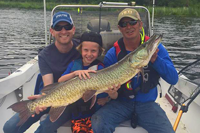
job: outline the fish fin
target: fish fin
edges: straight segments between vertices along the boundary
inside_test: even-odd
[[[96,102],[96,96],[95,94],[92,98],[91,105],[90,104],[90,109],[93,107]]]
[[[59,82],[56,83],[55,83],[45,86],[41,91],[42,95],[48,94],[49,92],[56,88],[59,84]]]
[[[55,122],[61,115],[64,111],[66,107],[67,106],[63,106],[59,107],[51,107],[50,112],[49,113],[51,122]]]
[[[8,110],[10,108],[14,111],[18,113],[19,113],[20,120],[17,124],[17,126],[20,126],[24,124],[27,120],[34,112],[30,112],[28,108],[27,103],[31,102],[31,100],[26,100],[24,101],[23,101],[15,103],[8,107]]]
[[[84,93],[82,99],[83,97],[84,102],[87,102],[88,101],[95,95],[96,91],[97,90],[89,90]]]

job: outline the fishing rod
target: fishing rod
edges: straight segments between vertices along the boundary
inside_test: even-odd
[[[153,4],[152,17],[152,26],[151,31],[152,29],[152,33],[153,35],[154,25],[154,12],[155,4],[155,0],[153,0]]]
[[[101,31],[101,11],[103,3],[104,2],[100,2],[99,7],[100,5],[99,12],[99,33],[98,31],[99,35]]]
[[[200,63],[200,59],[197,59],[197,60],[189,64],[179,71],[178,74],[180,74],[181,73],[189,67],[193,65],[198,63],[199,61]]]

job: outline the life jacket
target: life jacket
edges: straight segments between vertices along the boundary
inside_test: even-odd
[[[131,80],[122,85],[121,86],[118,93],[122,96],[130,99],[134,98],[137,94],[139,90],[142,93],[148,93],[150,90],[151,89],[155,88],[159,82],[160,75],[158,73],[152,66],[148,65],[143,68],[144,70],[144,76],[142,76],[142,82],[138,88],[134,89],[131,87]],[[126,52],[125,46],[123,40],[123,38],[120,39],[114,43],[114,46],[116,50],[116,54],[118,62],[120,60],[127,55],[127,50]],[[145,36],[144,38],[144,42],[148,40],[151,37]],[[143,42],[142,40],[141,42]]]
[[[71,105],[72,113],[73,111],[72,115],[72,119],[76,119],[89,117],[90,116],[95,113],[96,109],[94,105],[94,107],[90,109],[91,104],[92,100],[87,101],[89,102],[84,102],[82,98],[78,100],[78,101]],[[71,69],[71,72],[78,70],[83,70],[83,68],[82,59],[76,59],[78,60],[74,60],[74,63]],[[98,60],[96,60],[92,62],[90,66],[94,66],[95,65],[97,71],[99,65],[104,66],[102,62]]]

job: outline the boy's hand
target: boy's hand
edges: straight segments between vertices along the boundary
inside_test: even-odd
[[[78,71],[74,71],[75,76],[79,76],[80,79],[82,79],[85,78],[83,79],[91,78],[89,74],[90,72],[95,73],[97,72],[93,70],[76,70]]]

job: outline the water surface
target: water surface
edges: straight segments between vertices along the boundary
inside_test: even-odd
[[[10,9],[0,9],[0,71],[0,78],[7,76],[9,73],[14,71],[24,64],[28,61],[36,56],[39,48],[45,45],[44,25],[43,18],[43,10]],[[154,27],[154,33],[162,33],[164,36],[162,41],[169,53],[169,54],[177,69],[181,69],[189,63],[200,57],[200,26],[200,18],[181,18],[171,16],[173,17],[165,17],[155,18]],[[72,17],[78,19],[75,22],[77,29],[77,33],[81,32],[78,26],[81,24],[86,25],[86,22],[79,21],[84,17],[73,11]],[[49,30],[50,20],[50,13],[51,12],[47,11],[47,27]],[[99,13],[94,13],[87,15],[87,19],[89,20],[93,18],[92,15],[96,17]],[[114,21],[105,14],[103,14],[103,17],[110,21]],[[117,28],[116,24],[112,25],[111,24],[111,28]],[[112,16],[114,19],[117,14],[113,14]]]

